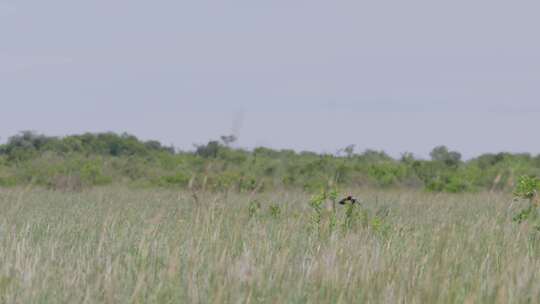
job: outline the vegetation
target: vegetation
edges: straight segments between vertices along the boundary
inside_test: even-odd
[[[520,224],[526,221],[532,222],[535,228],[540,231],[539,212],[538,190],[540,187],[540,181],[536,177],[526,176],[521,176],[518,180],[516,187],[514,191],[514,200],[519,201],[517,200],[524,199],[528,201],[527,206],[517,214],[513,219],[516,222]]]
[[[540,172],[540,155],[500,153],[482,155],[474,159],[463,161],[459,152],[449,150],[443,146],[433,148],[430,160],[418,159],[406,152],[400,159],[393,159],[383,152],[370,150],[356,154],[354,145],[350,145],[335,155],[287,150],[274,150],[262,147],[250,151],[233,147],[236,137],[223,135],[220,140],[197,146],[194,152],[178,151],[154,141],[142,141],[131,135],[108,133],[74,135],[61,138],[42,135],[31,132],[23,132],[10,138],[5,145],[0,145],[0,186],[37,185],[59,190],[78,190],[92,186],[117,184],[140,187],[156,187],[192,188],[205,190],[246,192],[276,189],[299,189],[314,192],[331,184],[344,187],[409,188],[437,192],[475,192],[483,190],[510,190],[514,188],[515,177],[522,175],[538,176]]]
[[[23,131],[0,147],[0,303],[402,303],[531,303],[540,298],[537,279],[540,274],[540,249],[539,182],[540,158],[524,154],[487,154],[465,162],[457,152],[440,145],[432,151],[430,160],[423,160],[406,153],[397,161],[379,150],[355,153],[352,145],[333,155],[258,148],[252,151],[233,148],[235,137],[229,136],[196,147],[193,152],[178,151],[154,141],[144,142],[129,134],[86,134],[57,138]]]
[[[163,189],[130,189],[123,186],[105,186],[81,192],[62,192],[29,187],[0,188],[0,303],[535,303],[540,297],[538,278],[540,271],[540,234],[531,225],[518,225],[510,221],[522,202],[509,206],[510,194],[436,194],[416,191],[392,190],[355,192],[360,204],[337,205],[333,227],[327,209],[313,210],[315,197],[296,190],[256,193],[222,193],[198,192],[198,203],[190,191]],[[320,221],[313,215],[321,212]],[[328,191],[327,203],[332,202]]]

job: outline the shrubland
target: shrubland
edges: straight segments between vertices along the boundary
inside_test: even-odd
[[[251,151],[233,148],[234,138],[229,136],[196,147],[192,152],[180,151],[153,141],[142,141],[131,135],[109,133],[76,135],[58,138],[23,131],[0,146],[0,303],[536,303],[540,297],[540,225],[539,182],[540,158],[525,154],[487,154],[464,162],[459,153],[442,146],[434,148],[428,160],[418,159],[409,153],[395,160],[381,151],[354,152],[352,145],[335,155],[257,148]]]
[[[0,186],[37,185],[55,189],[80,189],[94,186],[113,185],[117,184],[138,187],[191,188],[215,191],[251,192],[257,187],[261,191],[273,189],[299,189],[307,191],[316,191],[330,184],[346,187],[417,189],[433,192],[449,192],[456,193],[500,190],[510,192],[520,175],[540,175],[540,155],[500,153],[496,154],[486,154],[464,161],[459,152],[449,150],[444,146],[434,147],[429,160],[416,158],[407,152],[399,159],[392,158],[382,151],[367,150],[356,154],[352,145],[335,154],[321,154],[288,150],[276,150],[263,147],[247,150],[233,147],[235,137],[223,136],[218,140],[199,145],[192,151],[179,151],[155,141],[142,141],[133,135],[108,133],[74,135],[62,137],[47,136],[31,132],[23,132],[12,137],[0,147]]]

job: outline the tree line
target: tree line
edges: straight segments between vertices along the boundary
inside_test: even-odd
[[[430,154],[430,159],[420,159],[409,153],[405,153],[398,159],[392,158],[383,151],[368,150],[356,153],[354,145],[346,147],[335,154],[323,154],[311,152],[297,152],[293,150],[278,150],[262,147],[249,150],[233,147],[236,137],[226,136],[195,147],[194,151],[180,151],[156,141],[143,141],[131,134],[95,133],[57,137],[25,131],[11,137],[0,148],[0,186],[5,187],[30,184],[65,190],[112,184],[123,184],[136,187],[188,187],[212,191],[245,191],[295,188],[307,191],[315,191],[330,184],[343,187],[411,188],[437,192],[509,191],[519,175],[540,175],[540,155],[503,153],[484,154],[464,162],[459,151],[453,151],[444,146],[435,147]]]

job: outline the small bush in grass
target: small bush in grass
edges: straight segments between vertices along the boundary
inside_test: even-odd
[[[248,213],[250,218],[254,217],[255,216],[260,212],[261,206],[260,202],[256,200],[252,200],[254,201],[250,201],[248,207]]]
[[[328,198],[331,202],[332,206],[331,214],[330,212],[329,219],[329,228],[330,232],[334,230],[337,225],[336,207],[337,201],[339,194],[337,189],[333,187],[327,194],[327,200]]]
[[[377,233],[384,238],[388,236],[391,230],[391,225],[387,222],[381,217],[380,216],[376,216],[371,219],[370,225],[371,229]]]
[[[355,210],[356,204],[355,204],[349,203],[351,204],[347,204],[345,208],[346,208],[345,213],[345,218],[343,223],[343,227],[346,229],[351,229],[355,222]]]
[[[281,209],[279,205],[275,204],[271,205],[269,207],[270,216],[274,218],[278,218],[281,214]]]
[[[515,199],[528,199],[532,204],[537,196],[537,192],[540,184],[536,177],[528,176],[521,176],[518,180],[517,184],[513,193]]]
[[[532,206],[528,206],[528,207],[522,210],[513,217],[513,221],[518,223],[519,224],[527,220],[532,216],[530,215],[534,215],[535,210]]]
[[[513,217],[513,221],[520,223],[529,220],[536,220],[538,217],[538,189],[540,185],[539,181],[536,177],[530,176],[521,176],[518,180],[517,184],[513,193],[515,200],[524,199],[528,200],[529,203],[528,206]]]
[[[371,221],[368,211],[362,207],[356,198],[348,196],[339,201],[339,205],[337,205],[337,199],[340,193],[335,189],[328,191],[323,189],[318,194],[314,195],[310,201],[310,206],[313,211],[311,218],[311,224],[317,231],[320,237],[322,232],[332,233],[339,224],[344,233],[355,230],[359,224],[364,228],[372,226],[375,231],[387,233],[390,227],[386,222],[383,222],[383,217],[375,216]],[[324,211],[324,204],[328,201],[332,202],[332,208],[328,211]]]
[[[311,222],[313,226],[314,226],[318,233],[320,233],[322,218],[322,216],[323,206],[326,199],[326,191],[322,191],[316,195],[313,196],[310,201],[309,204],[313,211],[313,213],[311,217]]]
[[[160,177],[157,181],[157,185],[164,187],[184,187],[188,185],[190,180],[190,177],[185,174],[181,172],[177,172],[173,175],[165,176]]]

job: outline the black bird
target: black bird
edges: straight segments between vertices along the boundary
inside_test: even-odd
[[[353,204],[357,203],[357,199],[351,196],[348,196],[339,201],[339,204],[344,205],[348,202],[352,202],[350,203]]]

